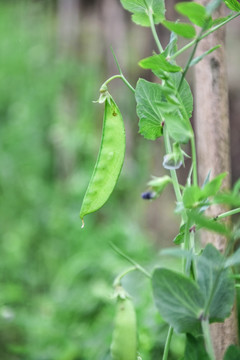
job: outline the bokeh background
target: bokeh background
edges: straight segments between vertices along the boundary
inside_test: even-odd
[[[141,28],[131,23],[130,16],[122,9],[118,0],[1,0],[0,5],[0,241],[0,360],[110,360],[109,349],[113,324],[115,306],[112,298],[114,278],[130,264],[113,251],[109,243],[113,242],[123,251],[150,271],[154,266],[168,262],[173,267],[179,266],[170,259],[163,259],[159,253],[161,247],[171,246],[179,225],[179,218],[173,214],[175,202],[171,189],[165,192],[158,201],[151,203],[142,200],[141,196],[151,175],[159,176],[166,173],[162,168],[163,145],[161,141],[153,142],[144,140],[138,133],[134,98],[127,88],[118,80],[108,86],[122,112],[126,126],[127,143],[126,160],[116,189],[106,205],[98,212],[85,218],[85,227],[82,231],[79,210],[96,158],[100,142],[103,110],[103,106],[92,102],[97,99],[100,86],[109,77],[117,72],[110,49],[112,45],[127,78],[134,86],[139,76],[152,79],[150,72],[143,72],[137,65],[138,61],[156,50],[149,29]],[[136,306],[139,328],[139,350],[144,360],[154,360],[160,357],[167,329],[153,304],[150,284],[141,274],[133,273],[124,279],[124,285],[131,295]],[[227,25],[227,61],[228,65],[231,132],[232,177],[234,182],[240,175],[239,148],[240,135],[239,122],[240,103],[239,98],[240,83],[239,60],[239,20]],[[183,337],[175,335],[171,349],[171,359],[177,359],[183,352]],[[167,19],[176,19],[177,15],[173,10],[174,0],[167,0]],[[160,26],[158,30],[163,44],[167,43],[168,34]],[[181,171],[180,177],[183,182],[187,171]],[[193,78],[190,72],[188,79],[194,88]]]

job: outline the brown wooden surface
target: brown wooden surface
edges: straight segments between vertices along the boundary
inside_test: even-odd
[[[211,178],[223,172],[227,171],[228,175],[225,180],[224,187],[229,188],[231,179],[230,168],[230,150],[229,127],[228,102],[228,93],[224,41],[226,29],[222,28],[200,42],[197,52],[198,55],[218,44],[222,44],[221,48],[204,58],[195,68],[195,107],[196,105],[195,123],[198,158],[199,180],[201,185],[209,170],[211,170]],[[216,323],[211,326],[211,331],[214,348],[217,360],[221,360],[227,347],[231,344],[237,344],[237,320],[235,307],[230,317],[223,323]],[[225,248],[227,239],[220,235],[204,231],[202,238],[204,244],[211,243],[222,252]],[[220,213],[227,210],[225,206],[216,206],[211,208],[208,215],[215,216]],[[217,16],[225,16],[224,7],[220,7]],[[206,1],[199,0],[199,3],[205,5]]]

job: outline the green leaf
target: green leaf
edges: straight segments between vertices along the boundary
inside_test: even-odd
[[[222,173],[217,176],[212,180],[205,185],[202,190],[202,198],[208,198],[208,197],[216,195],[218,191],[219,191],[222,184],[223,179],[226,177],[227,173]]]
[[[188,17],[189,20],[196,25],[200,27],[204,27],[206,23],[206,21],[209,17],[204,6],[201,5],[194,2],[181,2],[177,4],[176,3],[175,9],[181,14]]]
[[[240,3],[236,0],[224,0],[225,3],[228,8],[234,11],[239,12],[240,10]]]
[[[229,205],[235,207],[240,207],[240,196],[235,194],[236,193],[230,193],[224,192],[216,195],[215,196],[213,199],[213,203],[218,204],[224,204]]]
[[[135,96],[137,103],[137,113],[140,119],[139,126],[140,132],[146,139],[154,140],[161,136],[163,132],[163,125],[165,121],[170,136],[177,142],[182,143],[187,143],[193,134],[189,118],[191,116],[193,103],[191,91],[188,83],[184,80],[179,93],[177,90],[182,75],[175,73],[177,74],[169,74],[169,78],[164,87],[159,84],[149,82],[145,80],[141,79],[137,83]]]
[[[187,334],[186,337],[186,345],[185,349],[184,360],[210,360],[208,355],[205,349],[204,339],[202,335],[199,335],[197,338],[190,334]]]
[[[193,38],[196,36],[196,32],[194,27],[192,25],[185,23],[177,23],[165,20],[161,22],[165,27],[171,31],[172,31],[181,36],[187,38]]]
[[[177,72],[182,71],[182,68],[176,65],[169,63],[163,55],[159,54],[160,55],[154,55],[141,60],[139,63],[140,66],[145,69],[158,70],[170,72]]]
[[[217,45],[207,51],[205,52],[201,55],[195,58],[191,61],[189,67],[190,65],[190,67],[195,65],[203,59],[203,58],[211,53],[220,47],[221,47],[221,45]]]
[[[230,232],[228,228],[224,225],[212,219],[208,218],[201,214],[195,211],[191,211],[190,213],[189,211],[189,216],[192,221],[201,228],[204,228],[210,231],[211,231],[228,236],[230,235]]]
[[[184,190],[183,197],[183,203],[185,207],[186,208],[190,208],[198,206],[201,198],[201,193],[202,195],[201,189],[197,186],[193,186],[195,185],[188,187],[187,186]]]
[[[166,87],[164,90],[166,98],[169,103],[174,101],[178,104],[178,108],[176,111],[165,114],[165,118],[166,124],[170,137],[177,142],[182,143],[187,143],[193,135],[192,128],[189,118],[191,117],[193,108],[193,99],[190,87],[185,79],[184,80],[180,89],[180,91],[178,91],[179,84],[181,79],[181,73],[177,73],[175,74],[170,74],[168,80],[166,80]]]
[[[149,15],[152,14],[153,20],[155,24],[158,24],[164,20],[165,16],[165,5],[164,0],[121,0],[121,5],[122,3],[123,8],[133,13],[132,18],[133,21],[137,24],[143,26],[150,26],[150,24]]]
[[[160,84],[152,83],[142,79],[139,79],[137,84],[136,89],[135,95],[137,104],[137,114],[140,120],[139,123],[139,132],[147,139],[154,140],[158,138],[163,135],[163,130],[162,123],[164,122],[164,118],[162,113],[158,104],[161,99],[163,99],[162,88]]]
[[[230,345],[227,349],[226,354],[225,352],[223,360],[239,360],[240,358],[240,348],[234,345]]]
[[[183,275],[164,268],[159,268],[154,271],[152,279],[153,294],[156,305],[163,319],[171,325],[178,332],[193,332],[199,330],[200,324],[199,316],[201,316],[204,302],[204,300],[200,290],[196,283],[191,279]]]
[[[151,187],[151,189],[155,191],[158,194],[156,195],[160,195],[168,184],[171,183],[172,183],[172,179],[169,176],[165,175],[166,176],[158,177],[153,177],[152,180],[149,181],[147,185]]]
[[[235,183],[233,187],[233,192],[232,193],[237,196],[239,195],[240,189],[240,179],[238,179]]]
[[[224,22],[228,19],[231,18],[231,15],[221,18],[218,18],[213,20],[212,25],[213,26],[219,25]]]
[[[172,56],[177,50],[177,42],[178,38],[176,34],[173,32],[171,32],[170,37],[170,38],[169,42],[164,51],[163,54],[165,57],[170,56]]]
[[[226,317],[230,315],[234,300],[235,291],[234,288],[234,281],[232,278],[230,269],[224,269],[224,257],[212,244],[208,244],[200,256],[196,257],[197,277],[197,282],[201,290],[201,293],[205,299],[205,303],[204,307],[208,314],[210,322],[219,321],[223,321]]]
[[[225,263],[225,267],[230,267],[235,266],[240,264],[240,248],[238,248],[231,256],[226,259]]]

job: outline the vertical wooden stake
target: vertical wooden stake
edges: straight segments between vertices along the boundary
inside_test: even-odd
[[[230,162],[228,100],[228,93],[224,45],[225,30],[222,28],[200,42],[197,52],[198,56],[215,45],[222,44],[220,48],[203,59],[195,68],[195,100],[196,110],[195,117],[196,121],[195,125],[197,144],[199,174],[200,186],[210,169],[212,178],[222,172],[228,171],[229,175],[226,179],[224,185],[227,189],[230,184]],[[237,318],[234,306],[231,316],[223,323],[216,323],[211,326],[211,332],[216,358],[216,359],[221,360],[227,347],[231,344],[237,344]],[[222,252],[225,249],[227,240],[221,235],[204,232],[202,238],[204,243],[211,243]],[[214,216],[228,209],[221,206],[216,206],[209,211],[209,216]],[[221,6],[217,15],[223,17],[224,15],[224,7]],[[197,1],[204,6],[207,2],[204,0]]]

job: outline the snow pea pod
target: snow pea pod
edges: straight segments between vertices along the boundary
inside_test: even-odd
[[[93,173],[84,197],[80,212],[80,217],[83,221],[83,217],[88,214],[94,212],[103,206],[111,194],[115,186],[121,171],[124,159],[126,139],[125,138],[125,131],[122,116],[118,107],[110,95],[108,95],[105,101],[105,107],[103,121],[103,126],[101,143],[97,161],[95,165]]]
[[[117,309],[115,321],[115,326],[113,334],[112,342],[111,347],[111,355],[113,360],[137,360],[137,330],[135,310],[132,302],[130,298],[122,298],[118,297]]]

